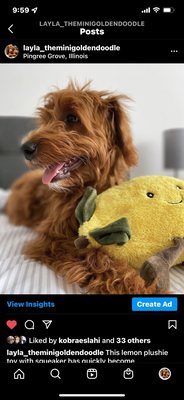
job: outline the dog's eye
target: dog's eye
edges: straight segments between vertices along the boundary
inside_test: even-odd
[[[183,189],[181,187],[177,185],[176,188],[180,190]]]
[[[79,119],[76,115],[70,114],[66,116],[65,121],[67,123],[75,123],[79,122]]]
[[[155,195],[151,192],[148,192],[147,195],[149,198],[153,198],[154,196]]]

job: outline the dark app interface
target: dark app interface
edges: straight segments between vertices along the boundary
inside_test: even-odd
[[[181,384],[183,367],[183,354],[182,345],[184,320],[182,316],[183,298],[175,296],[147,297],[133,296],[72,296],[68,295],[62,296],[36,296],[32,299],[26,296],[1,296],[1,303],[4,313],[1,324],[1,375],[8,384],[7,393],[12,387],[15,393],[24,393],[27,389],[34,394],[37,387],[41,387],[44,394],[46,388],[51,387],[54,398],[91,396],[102,397],[117,397],[131,399],[135,392],[140,393],[146,398],[146,387],[151,388],[153,393],[164,392],[168,394],[176,393]]]
[[[62,283],[53,271],[44,278],[48,265],[42,267],[30,260],[25,270],[24,264],[20,264],[18,250],[23,244],[27,231],[11,231],[22,241],[21,245],[16,242],[15,261],[9,257],[15,246],[4,239],[8,237],[5,225],[1,225],[2,243],[7,244],[5,254],[1,243],[2,255],[1,259],[2,273],[0,280],[0,365],[1,386],[5,389],[7,399],[11,396],[22,399],[29,395],[33,398],[40,396],[53,399],[66,398],[123,398],[130,400],[135,398],[146,399],[163,395],[169,399],[181,399],[184,367],[183,339],[184,335],[184,277],[181,265],[163,278],[165,258],[159,258],[161,272],[158,276],[166,290],[145,291],[145,295],[133,286],[126,291],[90,290],[93,284],[65,290],[68,283]],[[164,165],[169,171],[164,170],[160,160],[163,152],[162,141],[159,136],[157,148],[157,132],[153,133],[152,124],[156,129],[158,110],[164,109],[158,117],[158,127],[163,130],[173,128],[182,135],[184,131],[182,119],[178,117],[182,112],[182,71],[184,59],[181,6],[172,1],[162,4],[122,5],[122,10],[108,8],[97,18],[93,9],[89,14],[85,9],[79,16],[75,5],[65,12],[59,4],[48,6],[35,3],[29,6],[15,2],[11,7],[8,3],[5,11],[1,12],[0,72],[2,69],[2,116],[12,115],[31,115],[33,106],[41,95],[50,91],[51,85],[67,86],[67,80],[86,82],[90,80],[98,82],[98,89],[124,90],[123,86],[131,88],[126,92],[134,97],[134,87],[138,104],[144,104],[144,108],[134,122],[135,139],[140,157],[137,173],[128,175],[126,179],[142,175],[173,175],[182,179],[182,145],[181,135],[171,142]],[[21,168],[11,169],[10,175],[6,157],[12,156],[11,139],[7,145],[0,135],[0,154],[2,169],[0,186],[5,190],[3,199],[9,195],[9,186],[20,174]],[[151,221],[150,243],[156,239],[156,234],[162,237],[162,229],[167,218],[159,221],[159,231],[154,231],[158,218],[155,212]],[[6,88],[15,83],[16,94],[13,90],[12,110],[6,111]],[[100,234],[95,236],[104,250],[115,242],[106,242],[109,231],[103,231],[108,223],[102,224],[103,242]],[[42,180],[46,185],[54,177],[53,166],[44,173]],[[174,123],[169,123],[172,113],[169,107],[169,97],[177,116]],[[175,220],[173,230],[173,238],[181,235]],[[6,224],[4,205],[1,209],[2,223]],[[138,139],[145,124],[147,128],[144,138]],[[140,224],[140,232],[144,231],[144,217]],[[153,85],[158,85],[157,101]],[[109,277],[103,274],[102,285]],[[147,197],[154,197],[153,193],[148,190]],[[8,225],[9,232],[16,227]],[[32,87],[29,93],[29,79]],[[117,247],[123,244],[116,241]],[[11,97],[8,105],[11,109]],[[146,289],[151,282],[146,282]],[[91,279],[97,279],[95,274]]]

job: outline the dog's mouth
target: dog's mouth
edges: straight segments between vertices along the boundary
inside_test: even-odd
[[[83,163],[83,159],[82,158],[72,157],[73,158],[69,159],[62,163],[53,164],[48,166],[44,172],[42,179],[42,183],[44,184],[48,184],[61,180],[65,179],[70,176],[71,171],[72,171],[77,168]]]

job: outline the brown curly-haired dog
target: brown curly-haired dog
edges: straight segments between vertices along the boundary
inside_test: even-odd
[[[87,186],[96,187],[98,194],[111,186],[119,183],[126,178],[130,167],[135,165],[137,161],[137,153],[133,143],[126,110],[122,102],[127,100],[127,96],[117,96],[108,92],[91,90],[87,85],[81,88],[71,82],[66,89],[53,91],[45,96],[44,105],[38,109],[39,119],[39,125],[37,129],[29,133],[23,140],[22,147],[28,167],[36,170],[26,173],[12,185],[12,191],[5,210],[14,224],[22,224],[35,229],[39,235],[25,246],[24,253],[29,257],[50,266],[58,273],[66,277],[68,282],[74,282],[84,286],[87,292],[100,293],[145,293],[144,280],[128,267],[115,265],[113,260],[107,260],[106,267],[101,270],[98,262],[103,255],[97,252],[90,254],[82,250],[81,254],[75,249],[74,242],[77,236],[78,227],[74,211]],[[90,255],[92,259],[89,269],[89,259]]]

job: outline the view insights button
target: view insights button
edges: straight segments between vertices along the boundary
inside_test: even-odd
[[[133,297],[132,300],[132,311],[177,311],[178,309],[178,301],[177,297]]]

